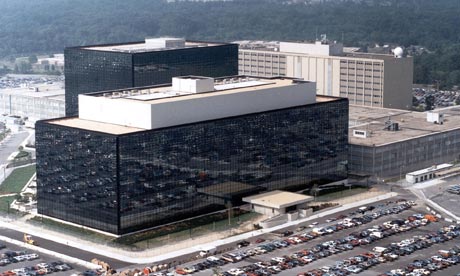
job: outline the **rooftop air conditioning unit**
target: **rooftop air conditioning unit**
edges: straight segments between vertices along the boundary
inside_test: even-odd
[[[427,122],[438,124],[443,124],[444,120],[444,114],[436,112],[428,112],[427,115]]]

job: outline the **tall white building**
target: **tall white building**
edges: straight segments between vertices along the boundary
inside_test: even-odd
[[[329,41],[325,39],[314,43],[298,42],[273,42],[251,41],[239,41],[239,74],[258,76],[284,76],[300,78],[317,83],[317,94],[330,96],[345,97],[349,99],[350,104],[379,107],[384,107],[402,109],[410,109],[412,105],[413,58],[393,55],[370,54],[357,52],[345,51],[342,44]]]

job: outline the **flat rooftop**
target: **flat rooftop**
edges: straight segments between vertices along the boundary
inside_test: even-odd
[[[48,123],[58,125],[75,128],[104,133],[116,135],[120,135],[138,132],[141,131],[145,131],[145,129],[141,128],[120,125],[83,119],[76,117],[64,117],[62,118],[49,120]],[[324,96],[316,96],[317,102],[326,102],[338,100],[335,98]]]
[[[182,100],[188,100],[226,94],[240,93],[262,89],[266,89],[283,87],[296,84],[291,78],[273,78],[273,79],[257,77],[249,77],[242,76],[223,79],[214,79],[214,91],[198,92],[191,92],[176,90],[170,85],[166,85],[119,90],[86,94],[88,96],[103,97],[118,101],[137,102],[141,102],[147,104],[156,104]]]
[[[11,88],[6,88],[0,89],[0,94],[9,95],[15,95],[27,97],[44,98],[53,98],[59,100],[64,100],[65,96],[65,90],[63,82],[55,82],[51,83],[32,84],[27,86]]]
[[[263,53],[264,52],[272,54],[280,53],[285,55],[308,56],[321,56],[317,54],[312,54],[292,52],[288,52],[280,51],[280,41],[235,41],[234,43],[239,44],[239,49],[246,51],[251,51]],[[361,59],[370,61],[381,60],[391,60],[396,58],[391,54],[380,54],[359,52],[360,48],[356,47],[343,47],[343,54],[339,55],[332,54],[324,57],[328,57],[345,60],[350,59]],[[314,41],[310,43],[306,43],[309,44],[314,45]],[[306,42],[298,42],[301,44]]]
[[[435,166],[434,166],[420,170],[408,173],[407,174],[407,175],[416,176],[423,175],[429,172],[437,172],[449,168],[453,167],[453,164],[452,164],[444,163],[446,164],[442,164]]]
[[[362,106],[350,105],[349,112],[349,144],[368,146],[381,146],[415,138],[430,135],[449,131],[460,128],[460,107],[455,107],[438,110],[433,112],[439,112],[444,114],[444,124],[436,124],[427,121],[427,113],[394,109],[366,107]],[[399,124],[399,131],[394,131],[385,130],[385,122],[389,120]],[[368,138],[353,137],[353,130],[367,131]]]
[[[248,197],[243,198],[243,201],[251,204],[274,208],[278,209],[296,205],[312,201],[314,199],[313,197],[295,193],[277,190],[269,192],[260,194]]]
[[[94,131],[99,132],[116,135],[119,135],[141,131],[145,130],[143,129],[132,127],[119,125],[106,123],[88,120],[84,120],[77,117],[65,117],[60,119],[49,120],[48,123],[63,126]]]
[[[187,77],[180,77],[181,81],[172,85],[164,85],[134,88],[127,90],[118,90],[79,95],[80,107],[79,117],[71,117],[49,120],[48,123],[117,135],[200,122],[275,110],[325,102],[341,100],[341,98],[315,95],[315,83],[291,78],[265,78],[241,76],[214,79],[202,77],[189,76]],[[120,113],[123,108],[126,112]]]
[[[208,47],[224,45],[226,43],[201,42],[180,40],[181,39],[172,39],[176,42],[178,41],[179,43],[168,43],[168,38],[160,38],[156,39],[147,39],[141,42],[136,42],[115,44],[101,45],[97,45],[78,47],[84,49],[96,51],[118,52],[123,53],[139,53],[159,51],[193,48]],[[151,44],[149,40],[154,40]]]

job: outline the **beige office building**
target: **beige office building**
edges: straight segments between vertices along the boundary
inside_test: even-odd
[[[317,82],[317,95],[323,95],[341,97],[348,97],[350,104],[401,109],[411,109],[412,102],[413,58],[400,55],[387,55],[362,53],[346,49],[341,44],[324,40],[312,43],[239,41],[239,74],[270,77],[271,76],[281,76],[296,77]]]

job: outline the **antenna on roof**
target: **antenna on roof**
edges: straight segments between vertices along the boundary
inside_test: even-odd
[[[318,41],[318,27],[316,27],[315,40],[316,41]]]

